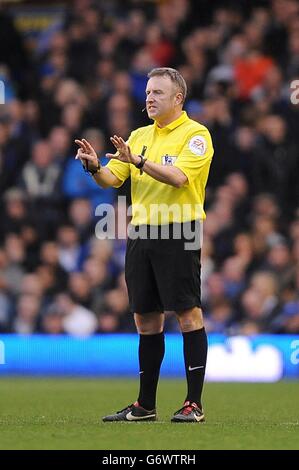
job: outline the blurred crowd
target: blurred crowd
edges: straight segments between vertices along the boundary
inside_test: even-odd
[[[128,182],[120,190],[99,188],[74,159],[76,153],[75,138],[84,137],[90,141],[105,165],[105,153],[112,150],[108,138],[116,133],[126,139],[134,128],[151,123],[143,111],[148,70],[158,66],[173,66],[185,76],[189,91],[185,107],[190,117],[206,125],[212,134],[215,150],[207,191],[202,264],[202,299],[207,331],[232,334],[281,333],[299,333],[299,104],[291,102],[291,82],[299,78],[299,2],[295,0],[200,2],[184,0],[142,1],[104,1],[78,0],[65,9],[60,21],[38,35],[21,37],[7,11],[0,9],[0,79],[5,85],[6,105],[0,105],[0,180],[1,202],[0,247],[0,332],[88,335],[96,333],[136,331],[129,310],[124,274],[125,239],[101,240],[95,237],[95,207],[101,203],[114,204],[120,194],[126,197],[130,205],[130,188]],[[126,221],[126,204],[117,205],[117,213],[122,212],[120,232],[124,234]],[[166,315],[166,331],[178,331],[174,315]]]

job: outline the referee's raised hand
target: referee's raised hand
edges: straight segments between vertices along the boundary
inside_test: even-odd
[[[81,162],[85,169],[92,170],[94,170],[98,168],[99,164],[98,158],[96,153],[94,149],[90,143],[85,139],[80,140],[76,138],[75,143],[79,145],[80,148],[78,150],[75,159],[80,159]]]
[[[126,163],[131,163],[135,164],[136,162],[136,156],[132,154],[129,145],[120,137],[115,135],[109,138],[116,149],[118,151],[114,154],[107,153],[106,156],[107,158],[116,159]],[[138,157],[137,160],[138,162]]]

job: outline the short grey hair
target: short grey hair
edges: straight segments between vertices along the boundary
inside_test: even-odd
[[[176,85],[183,96],[182,104],[183,104],[186,98],[187,94],[187,87],[186,82],[182,75],[175,69],[168,67],[162,67],[158,68],[155,68],[150,71],[146,77],[151,78],[155,76],[165,76],[169,77],[172,82]]]

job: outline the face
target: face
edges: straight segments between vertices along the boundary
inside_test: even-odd
[[[166,76],[154,76],[149,79],[147,84],[146,91],[146,107],[149,118],[153,119],[158,120],[164,119],[172,115],[177,108],[182,102],[182,93],[177,89],[176,85],[172,82],[170,78]]]

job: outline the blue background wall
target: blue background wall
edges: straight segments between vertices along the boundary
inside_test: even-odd
[[[138,344],[138,335],[123,335],[100,335],[87,338],[77,338],[66,336],[53,336],[37,335],[31,336],[9,335],[0,335],[0,375],[75,375],[94,376],[98,375],[109,376],[136,376],[138,372],[137,352]],[[266,381],[272,382],[285,377],[299,379],[299,336],[284,336],[262,335],[250,339],[246,337],[234,337],[228,338],[221,335],[209,335],[209,361],[207,371],[207,380]],[[181,335],[169,334],[166,337],[166,352],[161,372],[163,376],[184,376],[184,370]]]

